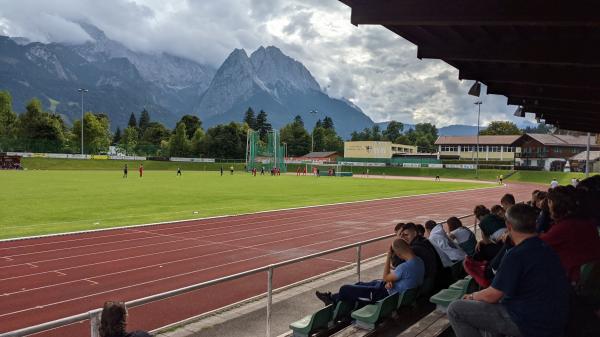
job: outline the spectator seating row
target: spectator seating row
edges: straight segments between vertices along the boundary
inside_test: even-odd
[[[435,286],[435,279],[425,279],[422,285],[418,288],[408,290],[401,294],[396,293],[374,303],[356,309],[354,305],[343,301],[338,302],[337,305],[329,305],[289,325],[294,337],[306,337],[311,336],[317,333],[323,336],[327,336],[347,326],[352,320],[355,326],[361,329],[370,331],[376,329],[379,324],[393,316],[393,312],[397,312],[402,308],[410,308],[416,306],[418,299],[423,297],[427,298],[432,292]],[[461,262],[457,262],[452,268],[452,274],[461,277],[465,274]],[[464,280],[460,279],[452,286],[456,286],[467,279],[468,282],[468,290],[474,283],[469,276]]]
[[[436,305],[436,310],[443,312],[446,312],[447,307],[454,301],[462,298],[466,294],[476,291],[478,286],[474,279],[470,276],[468,276],[463,279],[459,280],[452,284],[449,288],[441,290],[430,298],[430,301]]]

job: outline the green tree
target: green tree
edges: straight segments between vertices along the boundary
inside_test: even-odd
[[[124,150],[127,155],[135,154],[135,149],[138,143],[139,137],[139,133],[136,127],[132,127],[130,126],[123,130],[123,134],[121,138],[120,148]]]
[[[374,124],[371,129],[371,136],[373,141],[381,141],[382,139],[382,134],[381,134],[379,125],[375,124]]]
[[[322,127],[325,129],[334,129],[334,124],[332,118],[331,118],[327,116],[323,119],[323,122]]]
[[[184,157],[190,154],[191,147],[190,142],[187,136],[186,124],[183,122],[178,123],[174,133],[171,136],[169,144],[169,150],[170,156],[177,157]]]
[[[206,156],[214,158],[224,158],[235,159],[244,158],[245,148],[245,140],[247,128],[234,122],[228,124],[218,125],[208,129],[205,137]]]
[[[66,128],[64,122],[60,116],[43,111],[41,101],[35,98],[27,104],[25,113],[21,114],[18,119],[18,127],[17,134],[22,140],[29,143],[29,148],[26,150],[33,151],[47,152],[54,151],[63,151],[67,140],[65,132]]]
[[[304,123],[302,117],[300,115],[296,115],[294,119],[294,123],[296,123],[302,126],[303,127],[304,127]]]
[[[121,130],[118,126],[113,137],[112,142],[113,145],[118,145],[120,143],[122,135],[121,134]]]
[[[170,136],[170,131],[162,124],[158,122],[150,122],[145,129],[141,137],[141,142],[147,144],[151,144],[156,146],[160,146],[161,142],[164,140],[168,140]]]
[[[394,142],[398,137],[402,134],[404,127],[403,123],[395,121],[390,121],[387,126],[386,130],[383,131],[383,136],[386,140]]]
[[[272,130],[272,125],[268,122],[267,118],[267,114],[265,111],[261,110],[257,116],[256,121],[256,129],[259,133],[260,135],[260,139],[264,142],[268,141],[267,140],[267,136],[268,132]]]
[[[149,112],[145,109],[143,109],[140,115],[139,123],[139,127],[141,134],[143,134],[150,123],[150,117]]]
[[[336,151],[341,153],[343,150],[343,142],[342,138],[337,135],[333,128],[327,129],[323,127],[315,127],[313,130],[314,147],[314,151]]]
[[[533,127],[529,127],[529,126],[523,129],[522,128],[522,133],[526,133],[543,134],[548,134],[552,132],[546,124],[538,123],[537,126]]]
[[[6,138],[14,136],[16,129],[17,116],[12,109],[12,97],[8,91],[0,91],[0,138]]]
[[[132,112],[129,119],[128,123],[128,127],[130,127],[137,128],[138,126],[136,118],[134,113]]]
[[[205,151],[205,134],[202,128],[198,128],[195,132],[190,142],[191,150],[191,152],[194,156],[199,157],[203,157],[203,155]]]
[[[310,151],[311,143],[311,138],[309,134],[305,128],[302,119],[297,115],[293,122],[286,125],[280,131],[281,141],[287,143],[288,154],[292,156],[302,156]]]
[[[84,117],[83,133],[84,135],[84,149],[85,153],[96,154],[103,152],[107,152],[111,141],[108,116],[102,114],[96,115],[90,112],[85,112]],[[75,147],[81,147],[81,120],[76,120],[73,124],[73,139]]]
[[[515,123],[508,121],[492,121],[487,127],[486,129],[480,132],[480,135],[521,135],[522,133]]]
[[[256,130],[257,130],[257,119],[253,110],[251,107],[248,107],[247,112],[246,110],[244,118],[243,120],[251,129]]]
[[[186,127],[186,135],[188,140],[192,138],[197,129],[202,128],[202,123],[200,119],[196,116],[192,115],[184,115],[178,123],[178,124],[183,122]]]

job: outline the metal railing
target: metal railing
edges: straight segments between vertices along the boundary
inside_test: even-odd
[[[271,323],[274,269],[281,267],[349,249],[356,248],[356,264],[357,280],[360,281],[361,267],[361,247],[376,242],[395,237],[395,233],[370,239],[358,242],[284,261],[234,274],[233,274],[173,290],[130,301],[125,303],[128,308],[132,308],[173,297],[210,286],[252,275],[263,272],[267,272],[267,289],[266,296],[267,300],[266,331],[266,336],[271,337]],[[98,308],[87,312],[25,328],[5,333],[0,334],[0,337],[18,337],[25,336],[57,328],[90,319],[90,337],[99,337],[99,329],[100,317],[102,309]],[[473,215],[463,215],[458,218],[463,219]],[[445,223],[445,220],[438,223],[441,224]]]

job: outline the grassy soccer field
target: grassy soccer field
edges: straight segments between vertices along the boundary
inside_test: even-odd
[[[238,171],[232,177],[227,173],[222,177],[216,172],[198,172],[184,171],[182,177],[176,177],[175,171],[146,171],[143,178],[138,178],[136,170],[130,170],[129,179],[123,179],[120,171],[92,171],[30,170],[26,171],[0,171],[0,184],[3,188],[0,197],[0,238],[10,238],[42,234],[55,233],[166,221],[312,205],[465,189],[491,186],[474,183],[465,183],[345,178],[280,176],[253,176]]]

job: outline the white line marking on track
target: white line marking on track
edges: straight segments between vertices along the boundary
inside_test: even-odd
[[[484,187],[449,191],[427,193],[421,194],[400,196],[392,197],[378,198],[363,200],[351,201],[317,205],[305,206],[280,209],[267,210],[263,211],[224,215],[209,217],[186,219],[153,223],[135,225],[133,226],[124,226],[91,230],[80,231],[64,233],[43,235],[6,239],[0,240],[0,242],[7,242],[41,238],[56,237],[86,233],[92,233],[123,229],[170,224],[174,224],[184,222],[196,221],[234,217],[239,217],[249,215],[260,214],[274,212],[280,212],[294,210],[301,210],[322,207],[370,202],[375,201],[400,199],[404,198],[424,196],[472,191],[499,188],[499,186],[488,186]]]
[[[54,273],[56,273],[60,275],[60,276],[64,276],[68,275],[59,271],[54,271]]]
[[[64,300],[46,304],[45,303],[44,307],[54,306],[60,304],[91,297],[93,296],[105,294],[121,290],[154,283],[166,280],[203,272],[210,270],[216,269],[218,270],[224,267],[238,263],[245,262],[282,253],[282,252],[289,251],[285,250],[277,253],[271,253],[234,261],[199,269],[189,271],[182,273],[161,278],[142,282],[135,284],[130,284],[125,286],[85,295]],[[357,234],[341,237],[331,240],[326,240],[290,249],[289,250],[303,248],[320,244],[349,238],[354,236],[366,234],[367,233],[357,233]],[[33,310],[34,308],[27,308],[16,311],[0,314],[0,317],[5,317]],[[295,239],[297,238],[287,238],[289,239]]]
[[[97,285],[100,283],[91,280],[89,279],[82,279],[93,284],[93,285]]]
[[[25,265],[27,265],[31,267],[32,268],[38,268],[38,266],[32,263],[25,263]]]

